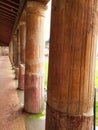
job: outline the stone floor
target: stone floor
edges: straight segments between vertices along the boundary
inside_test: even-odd
[[[8,57],[6,56],[1,56],[0,59],[0,130],[45,130],[45,118],[44,113],[42,114],[28,114],[23,111],[24,97],[24,92],[20,90],[17,89],[17,80],[14,79],[14,71],[13,71]],[[96,129],[97,130],[98,130],[97,126]]]
[[[21,91],[17,90],[16,81],[15,83],[14,76],[14,72],[10,69],[12,69],[10,63],[9,58],[6,56],[1,56],[0,59],[0,130],[44,130],[45,128],[45,119],[44,114],[36,115],[28,114],[23,112],[23,91]]]

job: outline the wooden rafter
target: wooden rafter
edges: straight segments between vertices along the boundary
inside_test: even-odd
[[[19,6],[19,3],[14,2],[16,1],[10,0],[6,0],[6,3],[7,2],[8,2],[17,6]],[[5,0],[2,0],[4,1],[5,1]]]
[[[13,17],[4,13],[0,12],[0,18],[3,17],[5,17],[9,19],[15,20],[15,17]]]
[[[0,5],[1,4],[5,6],[13,9],[18,10],[18,8],[6,3],[6,1],[4,2],[0,1]]]
[[[2,12],[9,15],[16,17],[17,17],[17,14],[14,14],[10,12],[6,11],[5,10],[0,8],[0,12]]]
[[[8,22],[14,23],[15,20],[9,19],[5,17],[1,17],[1,14],[0,16],[0,20],[3,19],[1,20],[6,20]]]
[[[10,12],[11,13],[16,14],[17,12],[18,11],[14,11],[12,8],[8,8],[4,6],[0,5],[0,8],[5,10],[6,11]]]
[[[0,20],[2,18],[6,19],[10,21],[14,21],[16,20],[9,17],[7,17],[5,16],[0,14]]]

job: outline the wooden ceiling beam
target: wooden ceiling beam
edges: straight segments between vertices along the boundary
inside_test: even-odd
[[[8,22],[1,19],[0,20],[0,24],[4,24],[2,25],[9,27],[13,27],[13,24],[8,23]]]
[[[19,6],[19,3],[17,3],[14,1],[10,0],[6,0],[8,2],[17,6]],[[2,0],[4,1],[6,1],[4,0]]]
[[[11,23],[14,23],[15,20],[9,19],[5,17],[1,17],[1,14],[0,17],[0,21],[1,19]]]
[[[0,8],[10,12],[10,13],[17,14],[17,11],[14,11],[13,9],[5,7],[5,6],[0,5]]]
[[[8,7],[13,9],[18,10],[18,8],[6,3],[6,1],[2,2],[1,0],[0,3],[1,4]]]
[[[11,19],[15,21],[15,17],[13,17],[4,13],[0,12],[0,18],[3,17],[7,17],[5,18]]]
[[[0,13],[0,19],[4,18],[5,19],[10,20],[8,21],[13,21],[14,23],[15,19],[10,18],[2,15]]]
[[[0,8],[0,12],[2,12],[15,17],[16,19],[17,15],[16,13],[16,15],[10,12],[6,11],[5,10]]]

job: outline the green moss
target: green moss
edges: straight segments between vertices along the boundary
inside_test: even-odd
[[[32,119],[30,118],[36,119],[40,118],[46,115],[44,114],[46,113],[40,113],[38,114],[30,114],[28,117],[28,119]]]

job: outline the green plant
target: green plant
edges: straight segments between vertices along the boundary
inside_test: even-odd
[[[95,79],[95,84],[98,89],[98,58],[96,61],[96,66]]]
[[[96,124],[98,127],[98,100],[96,103]]]
[[[44,74],[45,72],[44,80],[44,85],[46,89],[47,87],[47,83],[48,71],[48,60],[45,60],[44,65]]]

